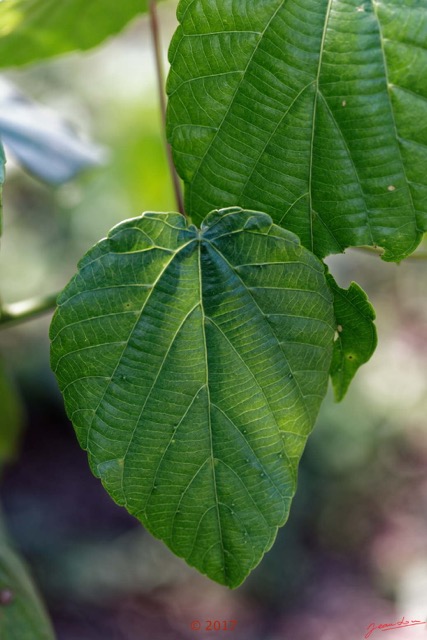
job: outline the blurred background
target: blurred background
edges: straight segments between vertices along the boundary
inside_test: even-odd
[[[343,287],[355,280],[367,291],[378,315],[379,348],[371,361],[360,370],[345,400],[338,406],[328,394],[300,467],[298,489],[287,525],[280,531],[276,543],[242,587],[232,592],[207,580],[181,562],[110,499],[88,469],[85,453],[79,449],[49,365],[48,316],[0,333],[0,350],[7,375],[16,392],[15,401],[0,388],[0,402],[16,417],[22,413],[24,426],[14,460],[4,469],[1,493],[9,531],[29,564],[51,614],[59,640],[181,640],[226,636],[241,640],[335,640],[363,638],[370,623],[395,622],[403,616],[426,620],[427,614],[427,261],[423,257],[427,247],[401,265],[384,264],[376,255],[354,250],[328,260],[332,272]],[[78,259],[116,223],[147,210],[167,211],[176,209],[163,148],[150,34],[147,21],[141,18],[115,39],[84,55],[72,55],[50,62],[3,74],[30,97],[66,116],[79,132],[109,150],[107,162],[54,189],[27,175],[9,156],[4,194],[4,230],[0,255],[0,292],[7,303],[60,290],[74,273]],[[238,620],[235,631],[208,633],[191,631],[192,620]],[[165,50],[176,25],[174,1],[159,6]],[[423,626],[396,631],[396,640],[427,637]]]

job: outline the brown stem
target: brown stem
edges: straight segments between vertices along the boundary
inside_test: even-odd
[[[156,0],[150,0],[149,7],[150,24],[153,42],[159,98],[161,113],[163,133],[163,137],[170,174],[174,190],[177,207],[180,213],[186,216],[183,197],[182,193],[181,184],[174,165],[171,148],[166,138],[166,101],[164,87],[165,86],[162,59],[162,49],[160,39],[159,21],[157,11],[157,4]]]

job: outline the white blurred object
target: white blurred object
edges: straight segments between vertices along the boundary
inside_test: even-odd
[[[418,557],[417,560],[407,565],[400,579],[397,590],[396,609],[407,620],[427,620],[427,559]],[[403,639],[403,636],[409,640],[427,640],[427,623],[426,625],[412,626],[403,631],[403,629],[397,632]],[[395,640],[399,640],[398,636]]]
[[[0,137],[6,148],[27,171],[43,181],[56,185],[64,183],[72,179],[83,170],[102,164],[107,160],[108,154],[104,148],[83,140],[66,120],[53,111],[30,100],[11,83],[0,77]]]

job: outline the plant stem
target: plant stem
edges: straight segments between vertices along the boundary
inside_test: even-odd
[[[150,24],[154,50],[158,88],[160,106],[163,132],[163,137],[168,164],[175,195],[176,203],[180,213],[186,216],[180,180],[178,176],[174,165],[171,148],[166,138],[166,101],[164,88],[165,86],[162,59],[162,50],[160,38],[159,22],[157,11],[157,0],[150,0],[149,8]]]
[[[56,306],[56,301],[59,294],[55,293],[45,296],[40,296],[19,302],[4,304],[0,307],[0,329],[6,328],[12,325],[18,324],[27,320],[32,319],[40,315],[54,310]]]

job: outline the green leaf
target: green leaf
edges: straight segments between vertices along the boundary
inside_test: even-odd
[[[86,50],[96,46],[107,38],[119,32],[134,18],[148,8],[147,0],[105,0],[101,2],[92,0],[1,0],[0,5],[0,67],[6,67],[22,65],[77,50]]]
[[[339,287],[331,275],[327,273],[327,280],[334,296],[334,309],[337,326],[337,337],[334,343],[334,347],[330,373],[336,400],[339,401],[343,399],[353,378],[360,366],[370,359],[377,346],[377,334],[374,322],[375,318],[375,311],[368,299],[366,294],[360,286],[353,282],[347,290]]]
[[[54,633],[42,603],[26,567],[16,553],[12,550],[1,531],[0,536],[0,638],[6,640],[54,640]]]
[[[5,177],[5,168],[6,160],[3,147],[1,143],[1,138],[0,141],[0,238],[2,234],[3,221],[2,214],[3,207],[2,209],[2,188],[4,183]]]
[[[342,251],[349,246],[370,245],[384,247],[384,260],[399,261],[415,249],[427,227],[427,45],[427,0],[238,0],[181,0],[178,11],[180,23],[170,49],[168,133],[178,171],[186,184],[186,209],[197,223],[214,207],[234,205],[265,211],[278,224],[296,233],[305,246],[321,257]]]
[[[52,364],[81,444],[88,451],[91,467],[114,499],[142,521],[147,528],[175,552],[212,579],[234,588],[240,584],[274,542],[278,526],[286,521],[296,485],[297,465],[327,387],[335,327],[332,298],[321,261],[301,246],[294,235],[274,225],[266,214],[232,208],[210,214],[200,232],[179,214],[148,213],[119,225],[84,257],[75,276],[58,300],[59,306],[51,325]]]
[[[14,459],[17,453],[22,426],[23,416],[23,412],[21,402],[16,390],[7,376],[4,370],[0,358],[0,462],[0,471],[4,463]]]

